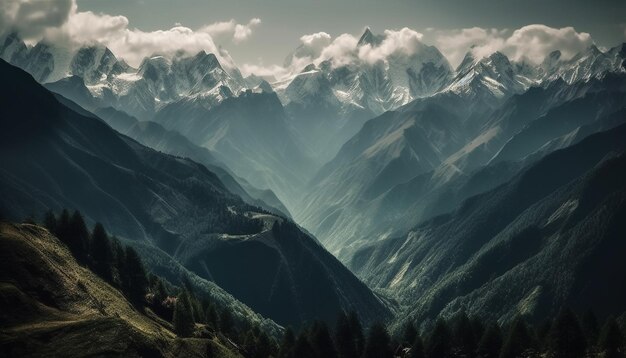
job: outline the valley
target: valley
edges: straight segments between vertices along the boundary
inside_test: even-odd
[[[8,356],[303,357],[602,357],[623,354],[626,328],[626,226],[626,43],[608,48],[591,43],[569,54],[565,49],[546,52],[541,61],[509,53],[506,47],[482,54],[472,45],[453,67],[448,48],[428,43],[407,28],[376,34],[367,26],[358,37],[345,34],[321,48],[311,43],[323,34],[305,36],[274,75],[257,75],[239,67],[225,49],[153,54],[132,65],[103,42],[71,47],[47,37],[35,42],[12,30],[0,35],[0,160],[0,241],[2,256],[0,299],[18,309],[1,314],[0,351]],[[150,282],[134,302],[122,280],[97,271],[110,265],[120,278],[125,270],[112,253],[103,265],[95,249],[97,227],[105,227],[106,247],[131,248]],[[68,210],[83,223],[78,231],[64,232],[49,224],[61,222]],[[558,337],[570,334],[587,343],[569,356]],[[82,338],[100,336],[103,344],[85,343]],[[87,253],[72,248],[78,236]],[[190,321],[182,334],[180,319]]]

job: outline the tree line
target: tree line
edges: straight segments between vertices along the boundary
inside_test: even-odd
[[[578,358],[588,357],[625,358],[624,333],[615,318],[608,318],[601,326],[591,310],[580,316],[565,308],[555,317],[533,326],[521,315],[505,326],[493,322],[485,322],[462,313],[449,320],[440,319],[429,329],[420,331],[415,323],[409,320],[398,335],[390,335],[385,325],[376,322],[365,330],[356,313],[340,313],[332,329],[323,320],[303,325],[297,333],[291,328],[286,329],[279,344],[257,326],[248,327],[236,322],[228,308],[219,309],[208,297],[199,297],[188,279],[183,278],[181,287],[174,286],[160,277],[147,273],[142,260],[132,247],[123,245],[117,238],[110,236],[99,222],[89,231],[80,212],[63,210],[58,217],[49,211],[45,216],[44,225],[67,246],[78,262],[86,266],[103,279],[121,291],[133,305],[140,309],[147,307],[172,325],[173,331],[180,337],[209,337],[215,334],[221,334],[235,344],[243,355],[250,358],[388,358],[395,357],[418,358],[515,358],[523,357]]]
[[[624,357],[624,336],[622,330],[614,318],[608,318],[601,327],[591,310],[580,317],[568,309],[563,309],[554,319],[550,319],[538,325],[529,325],[524,317],[519,316],[506,326],[501,326],[496,322],[486,323],[476,318],[470,319],[464,312],[449,320],[438,319],[432,328],[420,334],[414,322],[407,322],[398,336],[390,335],[384,325],[375,322],[365,333],[355,313],[340,315],[332,333],[324,322],[316,322],[302,329],[297,336],[289,328],[285,333],[278,352],[278,358],[390,358],[395,357],[418,358],[520,358],[546,357],[555,358],[573,358],[594,357],[617,358]]]
[[[403,344],[409,348],[408,342],[415,340],[408,350],[410,357],[436,357],[503,358],[534,357],[575,358],[603,356],[601,357],[623,357],[624,343],[623,333],[615,318],[608,318],[601,328],[592,310],[579,317],[569,309],[565,308],[560,311],[557,316],[540,324],[530,325],[523,316],[518,316],[509,325],[501,326],[496,321],[487,324],[475,318],[471,320],[464,312],[448,321],[439,319],[426,338],[422,339],[411,323],[407,323],[403,337]]]
[[[128,300],[141,312],[147,307],[164,320],[172,324],[172,330],[180,337],[190,337],[209,338],[213,335],[220,334],[232,341],[249,357],[259,358],[275,355],[278,344],[257,326],[247,328],[240,321],[238,325],[228,307],[221,309],[207,297],[199,298],[188,278],[183,276],[181,288],[173,285],[161,277],[147,273],[145,266],[135,249],[124,245],[115,237],[108,234],[102,224],[96,223],[90,232],[80,211],[70,212],[65,208],[58,216],[50,211],[45,214],[43,223],[46,228],[68,247],[71,253],[80,264],[86,266],[105,281],[121,291]],[[34,217],[29,217],[26,222],[35,223]]]
[[[71,214],[65,208],[57,217],[51,210],[45,214],[44,224],[47,229],[65,244],[79,263],[86,266],[104,280],[121,291],[130,302],[137,307],[141,307],[145,300],[145,296],[149,289],[149,282],[145,267],[136,250],[129,246],[123,245],[117,238],[109,236],[102,224],[96,223],[91,231],[89,231],[82,215],[79,211],[75,211]]]

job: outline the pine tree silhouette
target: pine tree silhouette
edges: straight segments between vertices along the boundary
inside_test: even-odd
[[[426,358],[447,358],[451,357],[451,351],[452,337],[449,328],[447,324],[444,320],[440,318],[436,323],[434,328],[432,331],[428,340],[428,344],[426,348]]]
[[[93,269],[97,274],[108,282],[113,283],[113,267],[114,263],[113,256],[113,252],[109,238],[102,224],[96,223],[91,235],[91,260],[93,263]]]
[[[174,331],[178,336],[183,337],[189,337],[193,334],[194,328],[194,319],[192,311],[188,293],[186,289],[182,289],[181,294],[177,297],[175,306],[174,311],[173,319]]]
[[[390,345],[390,337],[385,327],[380,323],[375,323],[370,327],[363,355],[363,358],[393,358],[393,352]]]
[[[556,318],[552,326],[549,336],[549,349],[552,355],[556,358],[576,358],[583,357],[586,352],[586,344],[584,335],[577,318],[571,310],[567,309],[563,309]]]

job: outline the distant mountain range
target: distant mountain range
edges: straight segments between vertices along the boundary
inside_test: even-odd
[[[349,260],[354,248],[364,241],[401,234],[420,221],[454,209],[464,199],[501,184],[516,173],[524,162],[535,160],[546,154],[574,143],[583,133],[587,135],[625,122],[626,118],[617,115],[626,105],[626,75],[621,72],[607,72],[601,77],[568,84],[558,79],[543,87],[534,87],[523,93],[509,97],[503,104],[493,110],[485,110],[481,116],[469,104],[473,101],[457,94],[445,93],[414,102],[395,111],[386,113],[367,122],[359,132],[344,145],[338,155],[318,172],[313,180],[301,210],[295,211],[294,216],[301,225],[308,228],[334,253]]]
[[[232,60],[220,54],[151,56],[134,69],[104,47],[96,45],[71,51],[42,42],[28,47],[16,34],[0,38],[0,57],[27,72],[57,95],[52,95],[19,70],[2,63],[2,72],[11,84],[2,90],[2,210],[17,218],[50,208],[75,207],[138,247],[152,268],[175,280],[180,270],[189,270],[202,282],[212,281],[257,312],[282,324],[296,324],[319,317],[329,322],[338,311],[355,309],[366,322],[389,318],[396,310],[395,326],[410,317],[428,325],[439,316],[449,317],[462,311],[507,323],[520,312],[535,320],[555,314],[560,306],[597,309],[604,316],[621,313],[624,294],[623,236],[626,103],[626,44],[602,51],[593,45],[567,60],[556,50],[538,64],[512,60],[498,51],[482,58],[469,51],[455,70],[436,47],[420,43],[411,55],[396,54],[374,63],[356,60],[348,64],[328,60],[307,64],[279,81],[253,76],[244,78]],[[380,46],[386,37],[365,30],[353,51]],[[329,253],[335,255],[374,290],[375,294]]]
[[[237,176],[244,179],[256,188],[272,190],[291,212],[303,210],[301,203],[308,179],[324,164],[331,160],[345,143],[358,132],[366,121],[383,113],[434,96],[457,96],[464,99],[461,103],[474,118],[482,118],[512,95],[524,92],[532,86],[545,86],[560,78],[569,84],[593,78],[607,72],[623,72],[624,48],[620,46],[603,52],[594,46],[568,60],[562,60],[560,52],[554,51],[539,65],[522,62],[513,62],[500,53],[477,59],[470,50],[457,69],[453,69],[437,48],[422,44],[410,55],[397,54],[384,61],[372,63],[364,61],[338,66],[329,61],[309,65],[287,79],[272,83],[255,76],[243,77],[230,58],[202,52],[190,57],[181,55],[173,58],[155,56],[144,59],[137,69],[132,68],[105,47],[96,45],[72,50],[41,42],[30,48],[15,34],[8,34],[0,38],[0,57],[32,74],[36,80],[65,95],[89,110],[111,107],[142,120],[157,121],[166,128],[186,135],[194,144],[208,148]],[[359,40],[356,50],[364,46],[379,46],[385,35],[375,35],[367,28]],[[250,138],[250,128],[255,128],[255,141],[248,143],[241,138]],[[479,126],[470,119],[463,118],[464,127]],[[79,76],[87,89],[80,88]]]
[[[315,318],[333,322],[339,312],[355,310],[366,322],[390,316],[384,303],[348,270],[314,240],[287,219],[248,204],[227,189],[218,176],[202,165],[187,159],[164,154],[146,147],[114,130],[99,118],[79,108],[73,109],[62,103],[25,72],[2,61],[0,65],[0,75],[13,86],[0,88],[0,190],[1,194],[0,211],[5,219],[17,220],[31,214],[41,217],[46,210],[79,209],[90,222],[102,222],[114,234],[138,249],[151,269],[173,282],[180,282],[183,272],[188,272],[200,282],[212,281],[258,312],[284,325],[296,325]],[[325,305],[313,304],[319,299],[324,299]]]
[[[438,315],[449,317],[462,311],[488,319],[509,321],[519,313],[537,321],[554,314],[561,307],[568,306],[580,311],[591,308],[602,317],[623,313],[626,296],[626,267],[622,256],[626,249],[624,219],[626,212],[626,123],[609,130],[588,136],[577,144],[554,152],[520,170],[517,175],[496,188],[468,199],[451,212],[420,224],[404,235],[377,242],[363,248],[354,255],[350,267],[362,276],[373,287],[384,290],[402,299],[407,306],[406,314],[424,324]],[[625,110],[616,115],[624,122]]]

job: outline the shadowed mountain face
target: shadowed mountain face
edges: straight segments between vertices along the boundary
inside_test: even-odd
[[[270,189],[263,190],[258,189],[250,184],[244,179],[233,174],[207,149],[194,144],[184,136],[177,132],[167,130],[157,123],[150,121],[138,121],[133,117],[109,107],[95,110],[96,114],[119,132],[127,135],[144,145],[171,155],[189,158],[207,167],[210,171],[214,172],[229,191],[241,197],[245,202],[265,209],[283,216],[289,216],[289,211]]]
[[[519,312],[538,320],[555,313],[561,306],[570,306],[581,310],[590,307],[603,316],[621,313],[626,295],[626,269],[623,258],[626,248],[624,220],[626,213],[626,126],[622,126],[594,135],[573,146],[553,153],[522,170],[519,175],[495,189],[469,199],[452,213],[438,217],[411,230],[407,235],[373,244],[356,252],[351,267],[374,287],[383,288],[401,297],[408,306],[407,313],[419,320],[433,318],[440,314],[449,316],[462,310],[485,318],[509,320]]]
[[[197,145],[207,148],[221,161],[227,164],[234,173],[259,188],[268,188],[273,190],[290,211],[297,201],[299,190],[314,169],[309,158],[298,144],[288,124],[286,114],[275,93],[260,93],[246,92],[238,97],[227,99],[217,106],[208,108],[205,102],[195,99],[181,100],[168,105],[161,109],[153,119],[167,129],[179,132]]]
[[[91,221],[100,221],[115,234],[139,247],[150,266],[172,272],[163,262],[174,259],[202,277],[226,285],[242,277],[263,277],[251,291],[240,292],[231,286],[231,293],[251,307],[282,323],[296,324],[311,317],[323,317],[331,321],[339,311],[355,309],[366,321],[388,316],[388,311],[377,297],[353,275],[309,236],[295,228],[278,236],[271,229],[274,221],[283,219],[245,203],[238,197],[228,191],[216,175],[195,162],[154,151],[116,132],[97,117],[78,113],[64,105],[23,71],[2,62],[0,66],[2,77],[14,84],[11,89],[0,89],[0,184],[2,201],[0,209],[6,218],[20,218],[31,214],[42,215],[46,209],[59,210],[64,207],[78,209]],[[249,257],[248,245],[257,245],[259,249],[252,265],[240,258]],[[320,308],[310,304],[312,292],[326,301]],[[210,260],[231,256],[232,260]],[[289,245],[281,244],[281,240],[289,240]],[[285,309],[285,316],[280,316],[281,309]],[[197,262],[209,262],[208,267]],[[304,269],[297,265],[308,263]]]
[[[233,174],[224,163],[217,159],[213,153],[208,149],[195,144],[178,132],[166,129],[157,123],[150,121],[140,121],[124,112],[111,107],[101,108],[98,99],[93,96],[86,86],[82,78],[73,76],[55,82],[46,84],[46,88],[67,98],[84,108],[94,113],[104,120],[117,131],[134,139],[146,146],[168,154],[189,158],[205,166],[217,175],[229,191],[236,194],[250,204],[262,207],[268,210],[289,216],[289,212],[284,205],[270,189],[258,189],[244,179]],[[64,103],[80,112],[76,106],[66,101]],[[63,98],[58,99],[63,102]]]
[[[423,99],[368,121],[358,133],[344,145],[338,155],[318,172],[308,191],[304,203],[293,215],[301,224],[312,232],[336,255],[348,263],[354,250],[368,241],[402,235],[417,223],[452,210],[466,198],[493,188],[514,176],[523,165],[528,164],[555,150],[574,144],[590,134],[616,126],[626,121],[621,113],[626,105],[626,79],[625,74],[608,72],[600,78],[568,84],[559,79],[543,87],[534,87],[521,94],[512,96],[497,107],[478,114],[464,95],[438,95]]]

